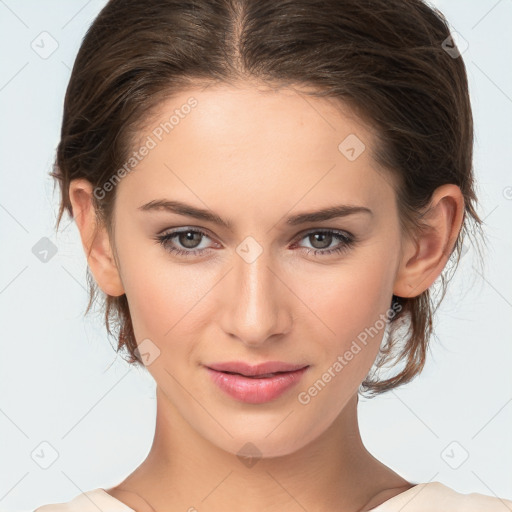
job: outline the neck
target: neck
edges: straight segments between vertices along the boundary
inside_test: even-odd
[[[179,414],[159,388],[157,388],[157,419],[154,439],[148,458],[118,487],[137,494],[157,512],[165,510],[208,510],[212,512],[242,509],[246,512],[311,510],[324,511],[344,510],[351,511],[365,510],[368,503],[376,506],[375,498],[379,493],[391,498],[390,488],[397,488],[396,495],[409,484],[377,460],[364,447],[360,435],[357,416],[357,394],[348,401],[342,412],[321,436],[295,452],[280,457],[246,458],[226,452],[197,434]]]

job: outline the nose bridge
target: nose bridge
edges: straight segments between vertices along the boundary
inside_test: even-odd
[[[247,237],[236,249],[236,253],[234,257],[234,267],[229,280],[227,303],[227,313],[224,317],[224,328],[227,333],[237,336],[240,340],[249,345],[258,345],[263,343],[272,335],[286,332],[289,327],[288,322],[291,314],[286,310],[288,301],[284,295],[286,288],[275,275],[278,271],[273,263],[270,251],[257,242],[253,237]]]

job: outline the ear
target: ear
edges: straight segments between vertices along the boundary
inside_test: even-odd
[[[453,184],[445,184],[436,189],[422,219],[427,225],[426,230],[409,237],[404,243],[402,249],[402,257],[396,276],[393,294],[399,297],[414,297],[419,295],[431,286],[441,273],[449,258],[462,225],[464,214],[464,198],[459,187]]]
[[[119,296],[125,293],[117,266],[113,257],[112,249],[106,228],[98,223],[92,199],[93,187],[87,179],[75,179],[70,182],[69,195],[72,206],[73,216],[80,233],[83,246],[86,253],[88,265],[98,285],[102,291],[111,296]]]

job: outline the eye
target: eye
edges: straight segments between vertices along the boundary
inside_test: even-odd
[[[325,256],[337,253],[342,253],[349,250],[355,244],[355,238],[353,235],[339,231],[327,229],[325,230],[310,231],[299,240],[307,239],[312,241],[313,248],[303,247],[309,255],[310,254]],[[338,243],[332,246],[333,241],[337,241],[338,239]],[[329,247],[331,249],[324,250]]]
[[[163,246],[165,250],[176,255],[189,256],[197,255],[208,251],[209,247],[201,247],[201,244],[205,238],[210,238],[204,231],[190,228],[186,228],[178,231],[174,231],[156,236],[155,239]],[[298,239],[301,240],[307,239],[312,241],[313,247],[300,247],[309,254],[324,256],[336,253],[341,253],[347,251],[355,242],[355,238],[352,234],[334,230],[326,229],[322,230],[310,231]],[[175,246],[177,241],[184,249]],[[338,242],[333,248],[332,243],[337,240]]]
[[[168,251],[175,254],[189,256],[204,252],[205,248],[200,248],[201,243],[201,238],[210,238],[204,231],[188,228],[183,230],[171,232],[166,234],[156,236],[157,241]],[[176,247],[170,242],[175,239],[187,250],[183,250]]]

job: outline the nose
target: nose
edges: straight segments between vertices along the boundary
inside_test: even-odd
[[[267,345],[290,331],[292,324],[292,318],[293,294],[290,290],[288,280],[284,272],[276,267],[267,251],[263,251],[254,261],[244,259],[235,254],[234,261],[234,267],[227,277],[221,292],[224,296],[222,300],[223,308],[222,327],[228,335],[235,337],[249,347],[254,348]]]

